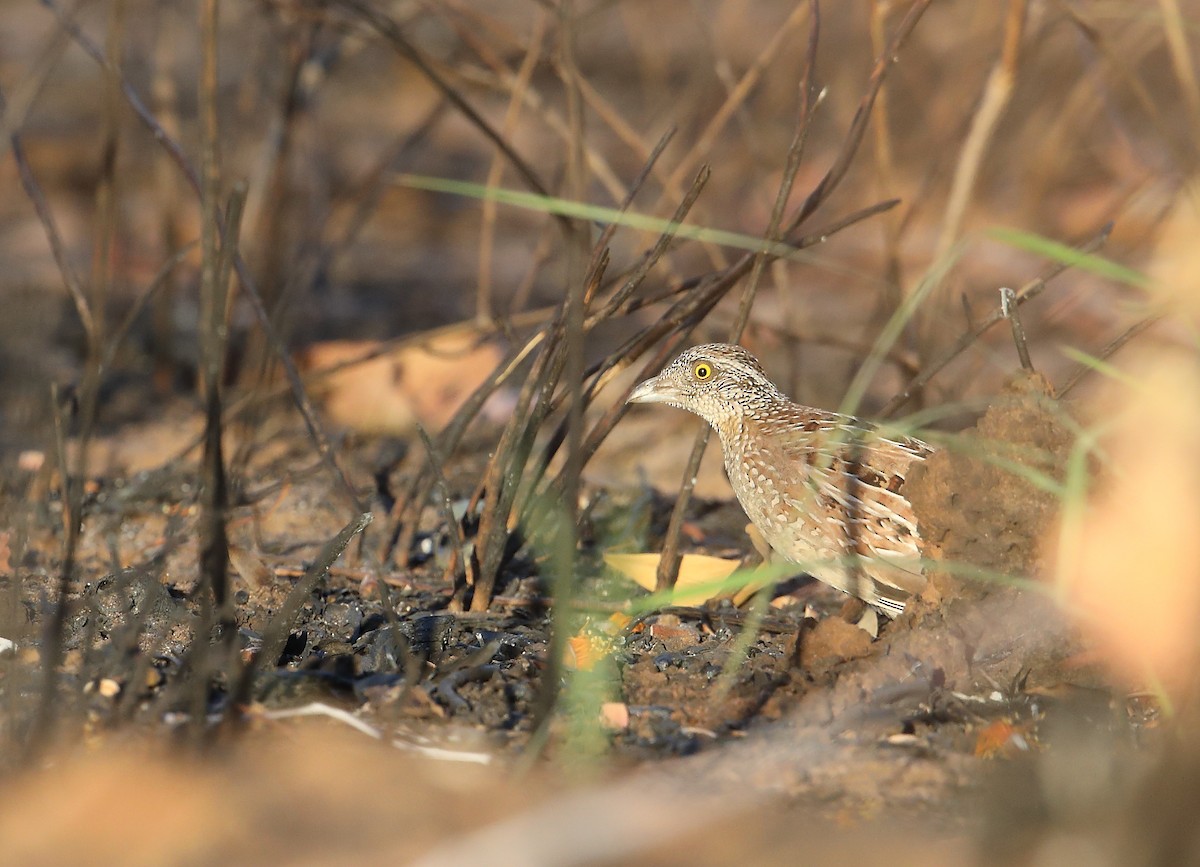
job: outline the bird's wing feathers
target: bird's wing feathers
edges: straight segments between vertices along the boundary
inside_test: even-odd
[[[920,440],[899,436],[886,436],[848,416],[808,410],[803,413],[772,439],[784,464],[806,463],[810,470],[787,496],[832,524],[841,524],[844,549],[865,558],[861,569],[877,582],[877,591],[886,595],[885,585],[898,589],[900,598],[921,591],[925,583],[920,560],[920,539],[912,506],[902,492],[910,466],[930,454],[932,449]]]

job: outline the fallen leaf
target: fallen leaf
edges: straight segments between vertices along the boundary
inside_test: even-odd
[[[434,334],[421,341],[388,349],[379,341],[330,341],[309,345],[298,356],[299,365],[313,381],[313,391],[328,416],[338,425],[366,433],[400,435],[412,433],[417,421],[430,430],[440,430],[478,386],[489,377],[503,358],[498,344],[484,340],[472,326]],[[375,350],[382,353],[361,362]],[[322,375],[321,371],[331,368],[340,368]]]
[[[974,755],[979,758],[991,758],[1026,751],[1030,748],[1023,728],[1003,720],[996,720],[979,731],[976,740]]]
[[[700,604],[714,598],[731,595],[732,591],[728,588],[719,590],[705,589],[689,592],[689,588],[716,583],[732,575],[740,566],[740,561],[705,555],[689,554],[682,557],[675,589],[675,603],[682,605]],[[609,567],[650,592],[655,592],[658,566],[662,555],[653,553],[637,553],[633,554],[604,554],[604,560]],[[765,579],[760,582],[751,582],[737,591],[740,595],[748,590],[750,594],[768,584],[769,580]]]
[[[601,645],[598,636],[593,634],[581,633],[567,639],[563,663],[568,670],[583,671],[591,671],[604,653],[604,649]]]

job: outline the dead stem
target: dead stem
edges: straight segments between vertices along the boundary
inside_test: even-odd
[[[96,212],[90,293],[85,293],[70,268],[60,272],[71,293],[87,337],[87,354],[79,386],[72,402],[77,426],[75,466],[68,466],[66,407],[59,405],[55,388],[56,449],[63,486],[63,503],[66,526],[63,556],[54,609],[42,645],[43,680],[37,709],[29,739],[29,758],[36,758],[52,738],[58,721],[54,711],[58,696],[59,667],[64,649],[69,593],[73,580],[83,520],[84,487],[88,476],[90,446],[99,407],[99,396],[104,374],[104,326],[110,277],[109,251],[115,231],[115,174],[119,126],[114,88],[120,72],[115,65],[106,70],[102,117],[103,128],[101,177],[96,189]],[[51,213],[26,163],[21,172],[26,191],[34,197],[40,217],[58,257],[65,263],[65,249],[57,234]],[[117,2],[110,11],[106,33],[110,46],[119,48],[123,38],[123,3]],[[11,143],[20,163],[25,161],[15,134]],[[61,23],[59,29],[66,31],[69,25]]]
[[[479,260],[477,275],[476,310],[476,321],[481,324],[490,323],[494,315],[492,296],[492,273],[497,211],[499,206],[495,200],[485,197],[482,203]],[[539,10],[522,61],[514,78],[511,94],[501,127],[501,134],[511,136],[518,119],[524,95],[528,90],[533,73],[542,55],[542,43],[548,26],[549,14],[544,10]],[[489,189],[498,185],[502,179],[503,173],[502,154],[497,150],[493,155],[484,184]]]
[[[1010,322],[1014,342],[1022,368],[1027,372],[1033,372],[1034,368],[1031,361],[1024,329],[1020,319],[1016,299],[1016,293],[1010,288],[1004,287],[1000,288],[1001,301],[1001,310],[1005,318]]]
[[[820,28],[819,8],[815,2],[810,2],[807,6],[811,23],[807,57],[800,85],[800,105],[796,120],[793,138],[787,153],[784,170],[765,237],[769,244],[781,241],[781,223],[800,163],[811,123],[815,100],[813,78]],[[711,436],[711,428],[705,424],[697,433],[668,525],[656,578],[657,591],[673,588],[677,578],[681,557],[679,546],[683,525],[703,456]],[[728,343],[738,343],[748,322],[763,270],[768,260],[766,252],[755,254],[749,278],[734,320],[728,333]]]
[[[909,382],[904,391],[890,400],[880,412],[880,417],[889,417],[919,391],[946,366],[992,327],[1005,319],[1003,311],[998,305],[993,312],[972,329],[963,334],[956,343],[936,359],[926,364],[920,373]],[[1066,263],[1054,263],[1040,276],[1025,284],[1015,293],[1014,306],[1019,306],[1035,298],[1045,290],[1049,282],[1070,268]],[[1103,246],[1112,230],[1110,223],[1098,234],[1078,248],[1081,253],[1093,252]]]
[[[1102,361],[1111,357],[1132,340],[1164,319],[1166,313],[1156,313],[1140,319],[1111,341],[1096,355],[1097,359]],[[1072,391],[1086,375],[1095,371],[1095,366],[1087,364],[1082,364],[1056,394],[1060,398],[1064,398]]]
[[[293,400],[301,414],[308,432],[319,454],[346,497],[358,513],[366,510],[333,449],[304,388],[303,382],[283,340],[273,325],[243,256],[238,252],[232,264],[242,290],[264,333],[268,343],[282,367],[292,393]],[[177,141],[166,132],[126,79],[121,76],[121,92],[139,120],[151,133],[158,144],[168,154],[184,176],[197,198],[201,198],[202,188],[200,176]],[[108,68],[109,62],[105,55],[79,27],[62,13],[54,0],[39,0],[58,15],[60,24],[86,53],[103,68]]]
[[[978,177],[983,158],[992,139],[999,121],[1010,99],[1016,78],[1020,44],[1024,29],[1027,0],[1009,0],[1001,54],[991,71],[984,87],[984,91],[959,155],[941,229],[932,259],[934,264],[945,261],[960,236],[963,219]]]

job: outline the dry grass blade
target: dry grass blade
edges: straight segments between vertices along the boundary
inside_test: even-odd
[[[476,317],[480,323],[490,322],[494,315],[492,305],[492,274],[497,210],[499,205],[493,200],[485,199],[483,205],[479,260],[477,272]],[[512,94],[502,124],[501,131],[505,136],[510,135],[518,118],[523,96],[527,92],[535,68],[541,57],[541,45],[545,35],[549,15],[542,9],[535,21],[525,54],[513,82]],[[493,157],[485,183],[489,187],[495,187],[502,179],[501,153],[497,151]]]
[[[634,293],[665,251],[673,235],[669,230],[662,233],[655,244],[621,286],[581,323],[581,329],[587,331],[617,314],[629,297]],[[560,424],[543,449],[536,467],[525,477],[515,510],[522,518],[522,523],[537,525],[537,520],[531,516],[529,509],[547,467],[568,434],[569,424],[569,418]],[[578,398],[581,409],[588,407],[606,380],[606,374],[616,369],[627,357],[618,351],[582,375],[591,379]],[[681,224],[710,176],[702,171],[672,217],[671,225]],[[623,210],[629,207],[653,165],[674,133],[670,131],[660,141],[623,204]],[[580,444],[580,467],[588,461],[603,438],[595,433],[604,427],[603,419]],[[545,492],[554,498],[563,496],[568,472],[563,472]],[[618,223],[610,223],[597,243],[596,250],[605,250]],[[613,424],[624,408],[619,405],[609,408],[608,414]],[[550,411],[555,411],[569,396],[564,394],[552,399]],[[591,292],[584,297],[585,313],[593,300]]]
[[[842,181],[860,146],[872,113],[875,102],[888,70],[898,58],[900,50],[933,0],[915,0],[897,27],[885,50],[877,58],[870,74],[867,87],[834,162],[787,223],[786,235],[790,235],[824,202]]]
[[[711,151],[721,130],[726,126],[737,110],[745,101],[779,51],[793,33],[808,19],[814,20],[814,3],[798,4],[747,69],[686,154],[678,162],[664,184],[667,194],[679,197],[683,179],[693,172]]]
[[[569,296],[565,301],[532,371],[520,394],[512,422],[507,425],[476,496],[484,495],[484,510],[481,516],[475,558],[475,592],[471,607],[473,611],[487,610],[504,557],[504,552],[511,540],[508,522],[537,432],[551,409],[553,396],[567,363],[567,345]],[[582,292],[589,295],[601,281],[607,260],[605,256],[595,263]]]
[[[485,401],[499,386],[513,375],[522,361],[552,336],[558,319],[544,325],[526,341],[524,347],[513,350],[486,382],[482,384],[464,404],[440,436],[440,447],[444,455],[453,452],[466,428],[475,417]],[[385,559],[390,558],[397,549],[405,551],[411,546],[420,512],[429,496],[429,478],[424,472],[417,472],[403,501],[398,501],[395,527],[390,534]],[[665,232],[626,282],[601,304],[598,311],[587,316],[582,327],[586,330],[616,314],[626,299],[630,297],[666,248],[671,235]],[[524,476],[522,491],[515,501],[517,514],[525,516],[530,498],[547,465],[566,433],[565,425],[552,437],[535,471]],[[622,212],[629,208],[674,133],[670,129],[661,139],[632,185],[622,205]],[[675,214],[673,222],[680,223],[703,186],[699,180]],[[613,222],[606,227],[595,246],[598,251],[606,248],[619,223]],[[600,281],[594,280],[584,289],[584,306],[591,307]],[[583,463],[591,453],[585,446],[581,452]],[[589,389],[582,399],[589,400],[593,389]],[[554,401],[549,408],[551,412],[559,406]]]
[[[103,124],[101,176],[96,191],[96,222],[93,239],[90,299],[84,291],[68,262],[48,206],[25,161],[15,134],[11,139],[26,192],[31,196],[84,329],[87,340],[86,362],[77,393],[77,410],[74,414],[78,427],[74,467],[67,466],[67,424],[55,406],[56,442],[63,488],[64,517],[66,524],[63,558],[54,608],[43,643],[43,678],[39,704],[29,740],[29,758],[36,758],[53,735],[55,720],[53,711],[58,695],[58,668],[64,649],[69,590],[72,584],[82,529],[85,480],[88,476],[89,448],[95,428],[104,374],[104,322],[111,276],[109,254],[115,229],[115,184],[118,129],[116,90],[120,74],[113,68],[106,69],[102,118]],[[116,3],[109,12],[107,36],[110,45],[119,45],[123,35],[123,3]],[[74,26],[73,11],[59,29],[65,35]]]
[[[434,487],[438,497],[438,506],[441,511],[442,520],[450,534],[453,550],[442,579],[452,584],[455,588],[455,593],[451,603],[451,608],[461,610],[463,598],[467,588],[463,580],[465,572],[466,547],[460,520],[456,515],[454,510],[449,486],[444,475],[444,458],[439,454],[436,446],[422,425],[417,423],[416,428],[425,450],[430,473],[433,477]]]

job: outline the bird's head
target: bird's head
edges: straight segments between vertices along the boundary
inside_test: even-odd
[[[628,403],[663,403],[693,412],[720,430],[723,423],[740,416],[756,414],[767,406],[785,398],[767,378],[759,361],[743,347],[730,344],[704,344],[687,349],[656,376],[639,384],[628,398]]]

